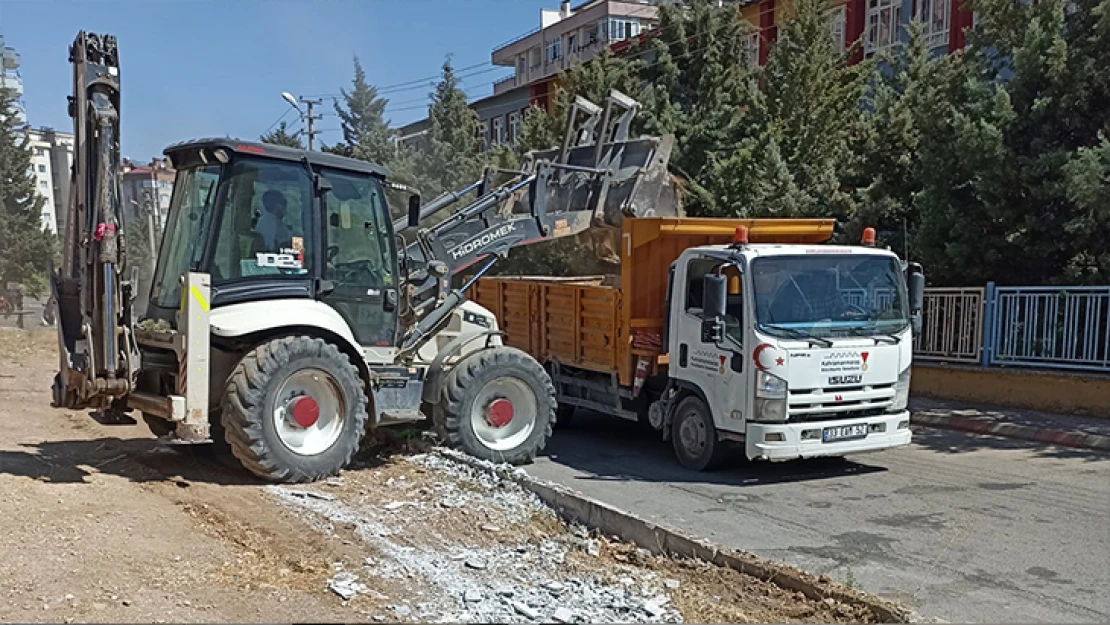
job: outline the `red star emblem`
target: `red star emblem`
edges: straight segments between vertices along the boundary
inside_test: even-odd
[[[780,357],[779,356],[776,360],[776,365],[782,367],[780,366],[784,366],[784,358]]]

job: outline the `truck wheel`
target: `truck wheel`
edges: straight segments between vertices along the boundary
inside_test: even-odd
[[[358,447],[367,422],[366,399],[357,368],[335,346],[317,338],[300,336],[275,339],[257,347],[243,357],[230,377],[223,396],[222,423],[230,450],[243,466],[261,478],[277,482],[301,482],[317,480],[334,474],[348,463]]]
[[[555,389],[548,374],[533,358],[516,348],[496,347],[475,352],[449,371],[445,387],[445,410],[436,411],[440,421],[437,426],[449,445],[486,460],[516,464],[531,462],[551,437],[556,414]]]
[[[672,442],[679,461],[686,468],[697,471],[711,470],[720,466],[724,459],[727,450],[725,444],[718,440],[716,429],[709,409],[700,398],[693,396],[685,398],[678,406],[672,421]]]

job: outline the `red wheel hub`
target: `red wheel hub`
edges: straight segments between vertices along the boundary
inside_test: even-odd
[[[305,428],[311,427],[318,421],[320,414],[319,404],[316,400],[309,396],[301,396],[292,400],[289,410],[294,420],[300,427]]]
[[[500,428],[506,426],[512,421],[514,414],[514,410],[511,402],[503,398],[499,398],[491,402],[487,409],[487,420],[492,426]]]

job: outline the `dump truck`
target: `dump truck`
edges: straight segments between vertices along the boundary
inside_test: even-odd
[[[55,407],[92,410],[103,423],[133,423],[135,413],[170,447],[222,446],[258,477],[277,482],[313,481],[333,474],[349,462],[370,428],[431,420],[446,443],[487,460],[528,463],[549,439],[555,412],[554,390],[548,373],[529,354],[505,345],[493,314],[465,298],[468,287],[513,248],[618,226],[624,217],[682,214],[665,169],[673,137],[629,137],[628,128],[640,104],[616,91],[601,105],[579,98],[569,108],[563,145],[532,155],[519,172],[488,169],[480,180],[425,203],[418,190],[393,183],[385,167],[340,156],[223,137],[187,140],[165,148],[176,175],[145,317],[137,320],[133,305],[139,288],[137,267],[131,262],[120,189],[121,64],[115,36],[81,31],[70,49],[74,83],[69,103],[76,143],[71,200],[62,238],[62,262],[50,281],[58,307],[59,370],[52,387]],[[407,207],[393,211],[388,190],[407,195]],[[437,222],[432,218],[452,205],[458,208]]]
[[[511,276],[482,278],[472,288],[471,299],[495,314],[508,344],[528,353],[544,364],[555,384],[559,425],[568,425],[576,410],[584,409],[647,424],[672,443],[680,463],[693,470],[708,470],[720,465],[732,447],[742,447],[747,458],[777,461],[890,449],[910,443],[908,401],[913,338],[919,327],[925,277],[919,264],[902,262],[893,252],[874,246],[874,229],[866,229],[860,246],[827,245],[837,225],[832,219],[754,219],[624,218],[621,229],[620,275],[576,277]]]

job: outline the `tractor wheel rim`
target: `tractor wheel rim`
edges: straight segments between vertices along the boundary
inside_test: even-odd
[[[703,451],[706,444],[707,435],[705,429],[705,425],[696,413],[690,412],[685,417],[680,424],[679,433],[679,438],[682,445],[687,454],[692,457],[698,457]]]
[[[531,387],[522,380],[514,377],[504,376],[488,381],[477,393],[471,408],[471,426],[478,440],[489,449],[496,451],[506,451],[516,448],[530,437],[535,428],[538,411],[537,398]],[[507,413],[511,415],[508,419],[504,418]]]
[[[330,449],[341,436],[344,428],[346,411],[339,384],[331,375],[322,370],[309,368],[297,371],[287,377],[281,384],[275,397],[273,415],[275,430],[283,445],[298,455],[311,456],[320,454]],[[315,402],[315,418],[305,416],[307,401]]]

